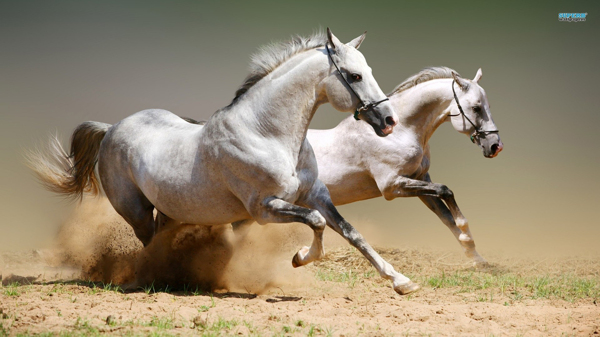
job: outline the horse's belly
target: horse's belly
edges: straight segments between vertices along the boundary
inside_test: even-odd
[[[241,220],[248,219],[250,216],[241,201],[228,191],[219,189],[217,186],[206,186],[209,188],[192,188],[188,190],[189,193],[161,195],[154,201],[154,206],[159,210],[171,218],[185,223],[209,225],[225,224]]]
[[[159,151],[158,155],[147,154],[146,161],[142,160],[134,169],[134,178],[140,189],[156,209],[173,219],[186,223],[210,225],[223,224],[245,219],[249,217],[247,210],[240,201],[227,187],[212,170],[208,168],[201,158],[193,153],[183,156],[186,160],[179,158],[179,160],[172,156],[163,156],[168,151]]]
[[[350,175],[338,177],[335,179],[322,179],[329,191],[334,205],[342,205],[358,201],[380,197],[382,195],[373,178],[363,174],[353,174],[355,175]]]

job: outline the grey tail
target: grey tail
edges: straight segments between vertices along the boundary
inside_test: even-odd
[[[73,199],[81,199],[84,193],[89,193],[93,195],[98,195],[100,191],[100,182],[95,172],[101,142],[111,125],[103,123],[87,121],[77,126],[71,138],[71,145],[70,154],[66,153],[57,137],[53,136],[45,149],[36,149],[26,153],[27,164],[33,170],[41,184],[48,190]]]

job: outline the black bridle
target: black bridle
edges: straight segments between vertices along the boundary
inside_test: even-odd
[[[333,59],[329,48],[327,44],[325,45],[329,58],[348,87],[351,91],[359,100],[360,104],[357,108],[354,113],[354,119],[359,120],[358,115],[365,111],[371,110],[381,103],[390,100],[387,97],[379,101],[373,103],[365,104],[364,102],[352,87],[344,76],[339,68]]]
[[[451,117],[462,115],[473,127],[475,131],[471,134],[470,138],[473,143],[475,143],[475,137],[480,138],[481,135],[486,136],[487,134],[494,133],[499,133],[499,130],[482,130],[477,127],[466,115],[463,110],[461,105],[460,104],[454,88],[455,79],[454,81],[453,79],[452,86],[452,90],[454,97],[456,103],[459,109],[460,113],[452,115],[452,114],[448,115]]]

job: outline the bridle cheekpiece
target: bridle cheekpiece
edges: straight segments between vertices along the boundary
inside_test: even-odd
[[[477,127],[466,115],[463,110],[461,105],[460,104],[454,88],[455,80],[453,80],[452,83],[452,90],[454,98],[460,112],[459,114],[449,115],[448,116],[452,117],[462,115],[473,127],[475,131],[471,134],[470,139],[474,144],[475,142],[475,137],[480,138],[481,135],[485,136],[486,135],[492,133],[499,133],[499,130],[482,130]]]
[[[364,103],[364,102],[352,87],[344,76],[339,68],[333,59],[330,50],[326,42],[325,46],[329,57],[329,58],[337,70],[339,74],[348,87],[351,91],[358,99],[360,103],[359,104],[354,113],[355,120],[359,120],[359,116],[362,112],[371,110],[383,102],[390,100],[387,97],[379,101],[367,104]]]

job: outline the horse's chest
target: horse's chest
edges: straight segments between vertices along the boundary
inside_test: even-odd
[[[422,147],[417,144],[409,146],[404,146],[401,151],[397,151],[397,157],[394,163],[394,167],[397,174],[403,176],[414,178],[423,174],[429,169],[429,161]]]
[[[318,172],[315,165],[310,165],[310,162],[308,163],[300,161],[297,167],[295,167],[292,174],[286,179],[281,179],[285,187],[282,192],[286,195],[281,197],[284,199],[290,199],[286,201],[292,202],[296,201],[300,196],[310,190],[314,184],[317,178]]]
[[[269,139],[253,138],[249,139],[237,137],[227,142],[221,142],[212,146],[206,146],[207,152],[211,158],[214,165],[211,172],[218,179],[224,181],[233,194],[245,199],[249,196],[260,199],[273,196],[293,203],[307,190],[313,185],[317,175],[316,161],[312,152],[305,146],[301,147],[299,153],[282,146],[279,142]]]
[[[428,156],[422,156],[421,160],[419,165],[415,165],[415,168],[413,172],[408,176],[411,178],[420,180],[428,172],[430,165],[430,161]]]

